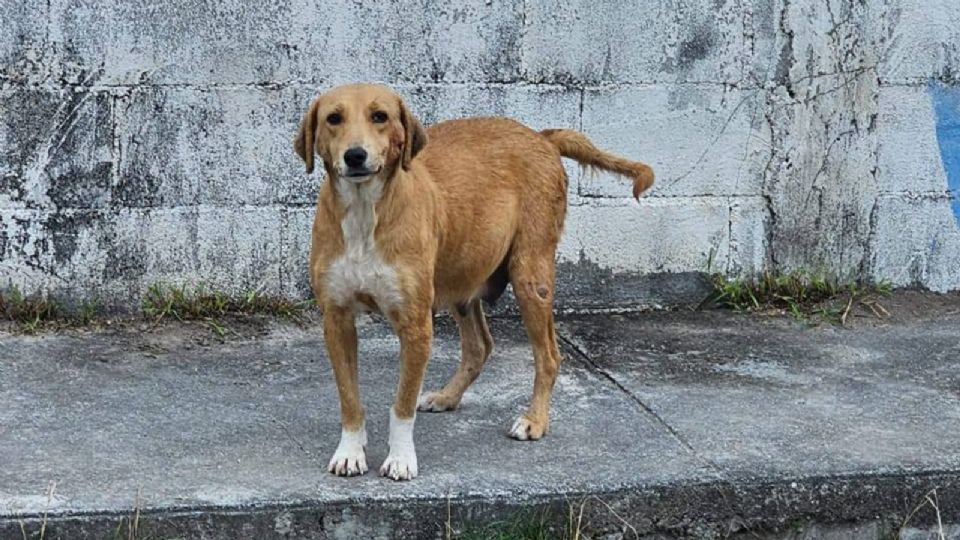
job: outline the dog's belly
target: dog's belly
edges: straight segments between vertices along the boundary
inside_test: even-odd
[[[461,251],[446,254],[439,260],[435,273],[435,300],[438,305],[453,306],[470,301],[476,298],[482,298],[492,305],[503,292],[509,280],[509,236],[505,236],[472,241],[466,244],[467,248]]]

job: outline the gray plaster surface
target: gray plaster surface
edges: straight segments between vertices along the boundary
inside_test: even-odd
[[[70,300],[93,299],[116,309],[136,309],[145,291],[156,282],[199,283],[236,293],[257,289],[294,298],[309,296],[306,256],[312,211],[323,175],[306,176],[290,144],[311,98],[335,85],[356,80],[386,83],[398,91],[425,125],[468,115],[508,115],[536,128],[579,128],[603,148],[651,164],[658,178],[648,195],[636,203],[621,179],[583,174],[568,161],[570,210],[559,252],[564,309],[630,308],[695,303],[701,274],[720,272],[735,278],[802,268],[821,270],[841,280],[858,279],[947,291],[960,289],[960,243],[954,127],[960,86],[960,2],[953,0],[792,1],[788,0],[665,0],[661,2],[597,2],[589,0],[464,0],[453,5],[409,0],[282,0],[266,3],[188,0],[0,0],[0,255],[0,286]]]
[[[62,537],[105,537],[136,512],[159,533],[192,537],[441,538],[446,525],[501,519],[525,506],[552,507],[590,503],[586,515],[600,530],[628,532],[613,511],[643,534],[708,537],[782,530],[800,519],[840,530],[887,530],[879,524],[901,520],[936,487],[944,520],[960,522],[960,299],[900,295],[887,306],[895,316],[884,321],[856,317],[851,328],[812,327],[784,318],[743,316],[717,311],[563,316],[558,324],[565,360],[554,396],[551,432],[540,442],[513,442],[505,433],[530,396],[533,370],[531,356],[520,321],[509,316],[492,320],[497,350],[456,413],[418,414],[416,437],[421,476],[409,483],[395,483],[374,474],[344,480],[324,472],[339,435],[337,399],[319,328],[268,322],[239,326],[222,341],[201,325],[122,325],[113,329],[36,336],[0,335],[0,538],[20,537],[20,525],[36,533],[44,514]],[[398,342],[381,322],[361,325],[361,390],[368,413],[368,460],[374,472],[386,455],[387,412],[396,386]],[[433,389],[453,371],[460,351],[454,327],[441,316],[426,388]],[[921,511],[915,518],[921,524],[932,515]]]

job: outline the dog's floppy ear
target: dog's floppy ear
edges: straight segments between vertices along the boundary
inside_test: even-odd
[[[401,161],[402,169],[409,170],[412,159],[420,152],[427,143],[427,136],[423,127],[407,106],[403,99],[400,99],[401,119],[405,134],[405,138]]]
[[[296,152],[305,163],[307,174],[313,173],[314,168],[314,161],[316,128],[317,120],[316,115],[319,102],[319,98],[316,98],[311,104],[308,110],[303,117],[298,134],[295,140],[294,145]]]

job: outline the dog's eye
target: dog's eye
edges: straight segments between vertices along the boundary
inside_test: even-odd
[[[331,113],[326,117],[327,122],[331,125],[338,125],[342,122],[342,118],[341,114],[337,113]]]
[[[377,111],[372,114],[371,118],[374,123],[385,123],[388,119],[388,114],[382,111]]]

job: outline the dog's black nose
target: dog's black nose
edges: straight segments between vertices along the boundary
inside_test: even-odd
[[[367,153],[362,147],[354,147],[347,150],[344,154],[344,161],[347,166],[351,168],[360,168],[364,166],[367,157]]]

